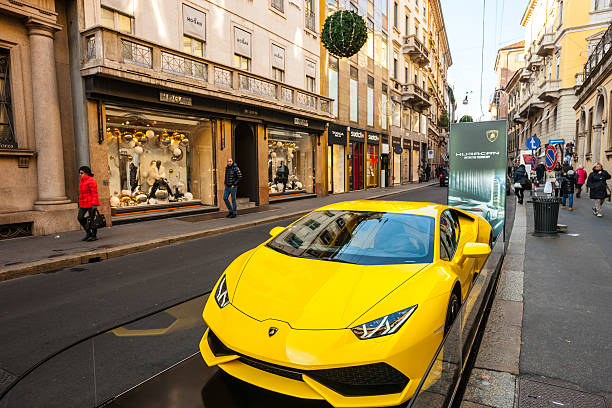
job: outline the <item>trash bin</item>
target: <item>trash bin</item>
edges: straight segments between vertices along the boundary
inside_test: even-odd
[[[534,208],[535,230],[536,233],[557,233],[557,226],[559,210],[560,198],[556,197],[550,197],[534,196],[533,199]]]

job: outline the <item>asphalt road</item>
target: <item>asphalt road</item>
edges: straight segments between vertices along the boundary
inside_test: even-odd
[[[125,322],[209,291],[225,268],[235,257],[265,240],[270,229],[278,225],[287,225],[291,219],[209,237],[100,262],[0,283],[0,374],[17,376],[42,359],[70,344],[95,333],[104,331]],[[171,365],[198,349],[192,335],[175,340],[175,352],[167,353],[152,365],[156,368]],[[434,187],[396,195],[386,199],[422,201],[446,202],[446,188]],[[83,345],[84,350],[74,349],[75,356],[66,360],[76,362],[96,354]],[[151,357],[134,353],[142,361],[137,378],[141,380],[143,372],[149,372],[146,361]],[[135,378],[120,378],[127,384],[132,384]]]

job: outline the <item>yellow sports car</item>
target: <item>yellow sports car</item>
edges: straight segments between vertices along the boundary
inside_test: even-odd
[[[451,207],[430,203],[379,201],[352,201],[329,205],[313,211],[286,228],[278,227],[271,230],[272,238],[234,260],[220,278],[206,304],[202,317],[208,327],[200,343],[201,354],[209,366],[217,366],[234,377],[263,388],[301,398],[326,400],[335,407],[372,407],[398,405],[411,398],[490,250],[491,228],[484,219]]]

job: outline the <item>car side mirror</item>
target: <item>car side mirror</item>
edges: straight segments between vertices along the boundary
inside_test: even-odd
[[[272,228],[269,233],[271,237],[275,237],[285,230],[285,228],[283,227],[278,226],[273,228]]]
[[[465,243],[463,250],[463,257],[472,258],[477,258],[487,256],[490,254],[491,250],[490,246],[488,244],[480,243]]]

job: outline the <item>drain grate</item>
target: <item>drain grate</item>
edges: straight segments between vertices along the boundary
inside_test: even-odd
[[[607,408],[604,398],[598,395],[583,392],[567,388],[522,378],[519,385],[519,408]]]

